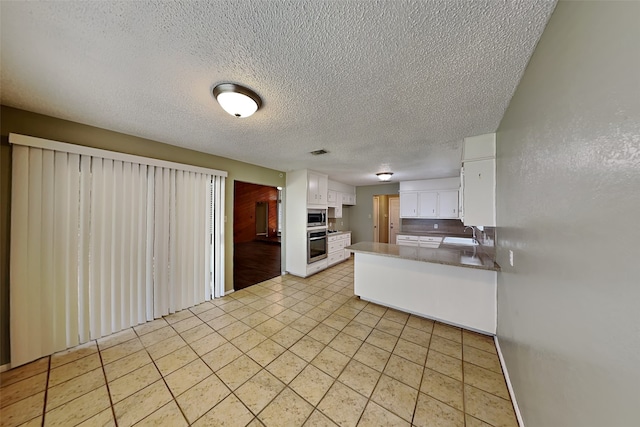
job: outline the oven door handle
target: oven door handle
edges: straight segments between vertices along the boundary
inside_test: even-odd
[[[326,239],[326,236],[322,237],[319,237],[309,238],[309,241],[314,241],[324,239]]]

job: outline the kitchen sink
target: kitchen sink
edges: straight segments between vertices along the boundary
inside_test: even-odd
[[[475,265],[482,266],[483,264],[482,260],[477,256],[475,256],[461,255],[460,262],[463,264]]]
[[[450,237],[445,237],[442,243],[445,244],[455,245],[470,246],[478,246],[479,244],[476,240],[472,238]]]

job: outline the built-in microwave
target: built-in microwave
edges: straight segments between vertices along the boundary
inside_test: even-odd
[[[326,226],[327,210],[325,209],[308,209],[307,218],[307,227],[311,227]]]

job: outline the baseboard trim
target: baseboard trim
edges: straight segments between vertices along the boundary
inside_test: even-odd
[[[512,386],[510,378],[497,336],[494,336],[494,340],[497,351],[506,382],[511,399],[517,419],[518,423],[520,427],[525,427],[523,419],[517,402],[514,390]]]
[[[11,368],[11,364],[10,363],[6,363],[8,364],[0,365],[0,373],[7,371]]]

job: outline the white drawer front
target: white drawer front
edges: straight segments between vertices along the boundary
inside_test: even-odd
[[[344,246],[342,243],[342,241],[337,241],[333,242],[330,242],[328,246],[328,253],[330,253],[334,252],[343,248]]]
[[[434,242],[441,243],[443,238],[441,237],[423,236],[421,236],[419,240],[421,241],[419,242]]]
[[[341,261],[344,259],[344,251],[337,251],[337,252],[329,254],[328,259],[328,265],[332,265]]]

